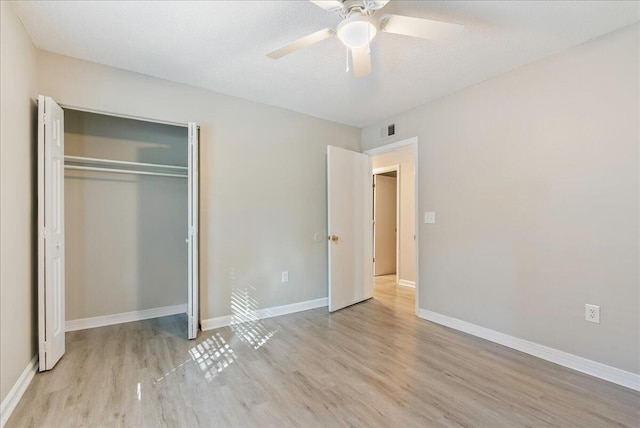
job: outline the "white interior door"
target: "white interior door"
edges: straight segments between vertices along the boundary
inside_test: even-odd
[[[39,371],[51,370],[65,352],[65,274],[64,219],[64,112],[53,99],[39,95],[38,114],[38,289],[39,357]]]
[[[374,275],[376,276],[396,273],[397,215],[397,178],[383,175],[374,175],[374,219],[375,223],[374,244]]]
[[[188,288],[188,339],[196,339],[199,326],[199,216],[199,137],[197,124],[189,122],[188,127],[188,217]]]
[[[327,156],[328,221],[328,245],[329,261],[328,265],[329,299],[329,311],[334,311],[373,297],[371,224],[372,212],[372,179],[370,159],[367,155],[328,145]]]

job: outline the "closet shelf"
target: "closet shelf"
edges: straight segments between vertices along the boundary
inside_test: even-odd
[[[126,174],[170,177],[183,178],[188,178],[187,172],[189,167],[171,165],[147,163],[116,160],[75,156],[64,156],[65,164],[65,169],[89,171]],[[110,168],[101,165],[127,167],[125,168]],[[175,171],[177,172],[160,172],[163,170]],[[155,169],[156,171],[144,170],[146,169]]]
[[[167,169],[182,170],[187,171],[189,167],[182,166],[136,162],[116,160],[96,158],[89,157],[71,156],[64,156],[65,162],[81,163],[98,164],[103,164],[125,166],[132,166],[144,168],[144,167],[153,168]]]

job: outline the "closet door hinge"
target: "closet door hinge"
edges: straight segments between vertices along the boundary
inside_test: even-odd
[[[189,230],[189,234],[192,236],[196,234],[196,232],[195,227],[190,227]]]
[[[41,237],[45,239],[47,238],[47,229],[48,228],[44,227],[42,228],[41,229]]]
[[[41,342],[41,346],[40,347],[42,352],[46,353],[49,352],[49,342],[43,341],[45,342]]]

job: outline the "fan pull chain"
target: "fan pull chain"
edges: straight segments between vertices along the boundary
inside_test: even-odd
[[[347,46],[346,51],[346,72],[349,72],[350,68],[349,67],[349,49]]]

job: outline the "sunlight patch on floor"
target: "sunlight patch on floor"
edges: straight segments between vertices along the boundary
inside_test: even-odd
[[[258,315],[258,303],[251,295],[252,288],[235,289],[235,287],[232,292],[231,303],[232,314],[230,326],[236,336],[242,341],[257,350],[266,343],[275,335],[276,331],[268,329],[260,319]]]

